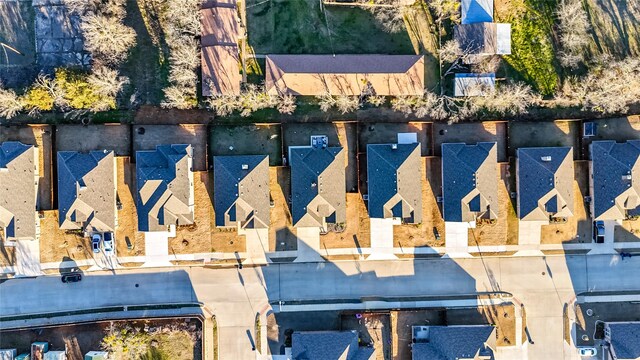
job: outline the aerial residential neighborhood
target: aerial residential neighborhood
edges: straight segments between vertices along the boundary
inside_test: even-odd
[[[640,360],[640,15],[640,1],[632,0],[0,0],[0,360],[536,360]]]

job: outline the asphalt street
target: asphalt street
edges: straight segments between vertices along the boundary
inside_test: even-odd
[[[273,264],[268,266],[220,269],[190,268],[179,270],[157,269],[120,271],[115,275],[108,273],[89,273],[78,284],[63,284],[58,277],[48,276],[31,279],[12,279],[0,284],[0,314],[4,316],[125,305],[203,302],[215,313],[218,320],[221,359],[256,359],[251,347],[256,314],[270,309],[269,303],[281,301],[304,300],[356,299],[374,296],[386,297],[447,296],[474,294],[480,292],[502,291],[510,293],[526,307],[528,329],[533,341],[516,354],[522,359],[575,359],[575,349],[568,348],[563,342],[562,307],[574,298],[576,294],[588,291],[619,291],[640,290],[640,277],[632,275],[640,272],[640,258],[620,260],[618,255],[579,256],[513,257],[379,261],[349,261],[329,263],[299,263]]]

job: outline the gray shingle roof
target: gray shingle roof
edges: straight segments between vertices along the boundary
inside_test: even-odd
[[[638,160],[640,156],[640,140],[633,140],[618,144],[614,141],[594,141],[590,145],[592,165],[592,195],[591,209],[594,220],[609,220],[624,219],[627,214],[637,214],[640,210],[640,164]]]
[[[374,351],[373,348],[357,346],[359,337],[357,331],[318,331],[316,332],[294,332],[292,335],[292,348],[291,355],[293,360],[366,360],[371,359]]]
[[[573,215],[574,207],[574,197],[573,184],[574,180],[573,149],[569,147],[547,147],[545,148],[521,148],[517,150],[518,217],[522,220],[548,220],[549,216],[568,217]]]
[[[72,151],[60,151],[57,156],[59,224],[61,229],[74,229],[88,232],[95,231],[100,232],[115,231],[116,221],[116,178],[114,152],[105,150],[103,151],[92,151],[88,153],[83,153]]]
[[[234,227],[239,225],[243,228],[267,228],[270,223],[269,188],[269,158],[265,155],[248,155],[244,156],[214,156],[214,195],[215,221],[217,227]]]
[[[344,149],[340,147],[318,148],[310,147],[290,147],[289,152],[289,161],[291,169],[292,214],[294,226],[303,227],[322,227],[324,220],[328,223],[346,223],[346,188]]]
[[[38,165],[38,149],[33,146],[11,141],[0,144],[0,227],[5,228],[5,237],[9,240],[37,239],[38,218],[36,212],[38,174],[36,170]]]
[[[482,326],[430,326],[428,338],[427,342],[417,342],[412,345],[412,360],[442,360],[473,359],[478,355],[487,356],[491,359],[494,359],[492,347],[495,347],[496,333],[495,327],[487,325]]]
[[[368,209],[370,218],[385,218],[398,217],[409,223],[422,223],[422,181],[426,175],[421,173],[420,143],[413,144],[367,144],[368,196]],[[397,145],[396,150],[392,147]]]
[[[183,225],[194,224],[194,196],[192,166],[192,145],[179,144],[177,145],[158,145],[155,150],[136,152],[137,193],[136,202],[138,217],[138,230],[143,232],[152,231],[167,231],[168,225]]]
[[[621,322],[617,323],[606,323],[610,331],[610,341],[611,347],[615,354],[617,359],[623,360],[630,359],[636,359],[640,358],[640,322]]]
[[[497,151],[495,142],[482,142],[475,145],[466,145],[462,143],[448,143],[442,144],[442,168],[443,216],[445,221],[456,222],[467,222],[474,221],[478,217],[494,219],[498,217],[497,166]]]

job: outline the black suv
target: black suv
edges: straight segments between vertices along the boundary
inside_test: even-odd
[[[61,279],[63,283],[73,283],[81,281],[82,277],[82,275],[78,273],[69,273],[71,274],[66,274],[62,275]]]

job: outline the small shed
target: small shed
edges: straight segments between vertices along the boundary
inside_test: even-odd
[[[455,73],[454,88],[454,96],[458,97],[467,96],[484,96],[495,88],[495,74],[493,73],[482,74],[468,73]]]
[[[108,352],[104,351],[90,351],[85,355],[84,360],[109,360]]]
[[[0,360],[15,360],[15,358],[17,355],[17,349],[0,349]]]

